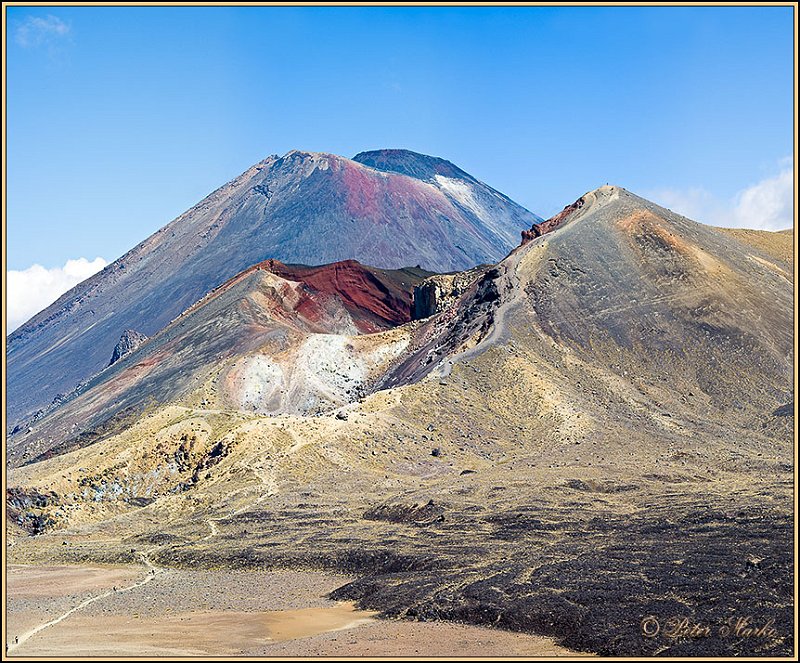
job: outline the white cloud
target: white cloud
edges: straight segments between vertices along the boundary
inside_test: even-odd
[[[780,230],[792,227],[794,218],[793,213],[794,170],[791,158],[780,161],[780,171],[777,175],[766,178],[740,191],[729,200],[721,200],[703,188],[693,188],[684,190],[670,189],[662,189],[649,192],[647,197],[658,203],[694,220],[717,226],[770,230]]]
[[[793,207],[794,175],[793,166],[789,165],[779,175],[764,180],[744,190],[737,195],[736,202],[731,221],[734,227],[746,227],[760,229],[778,230],[788,228],[793,225]]]
[[[7,333],[11,332],[34,315],[51,304],[72,287],[99,271],[109,263],[99,256],[92,261],[82,257],[74,260],[68,260],[64,266],[48,269],[36,263],[25,270],[8,270],[7,275]]]
[[[33,16],[29,16],[23,21],[17,24],[14,33],[16,43],[23,47],[31,47],[38,46],[62,37],[68,36],[72,28],[69,24],[55,16],[48,15],[43,17]]]

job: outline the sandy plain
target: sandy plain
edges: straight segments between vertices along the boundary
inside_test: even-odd
[[[302,571],[241,571],[175,570],[152,566],[46,566],[12,565],[8,567],[7,637],[9,657],[52,656],[89,657],[130,656],[475,656],[553,656],[574,654],[547,638],[445,622],[432,623],[379,619],[376,612],[359,610],[351,603],[328,600],[324,595],[351,579],[345,576]]]

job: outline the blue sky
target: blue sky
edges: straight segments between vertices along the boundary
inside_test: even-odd
[[[267,155],[296,148],[351,156],[367,148],[402,147],[446,158],[545,217],[597,186],[611,182],[718,223],[748,225],[742,196],[754,186],[757,203],[767,182],[778,225],[786,218],[786,183],[792,174],[792,8],[308,8],[7,7],[7,248],[9,269],[23,270],[37,263],[49,269],[81,257],[113,260],[219,186]]]

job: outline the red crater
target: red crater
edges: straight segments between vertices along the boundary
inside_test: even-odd
[[[310,292],[337,297],[351,316],[360,332],[369,333],[391,328],[412,320],[413,288],[431,273],[418,269],[384,270],[363,265],[353,259],[320,266],[288,265],[275,260],[266,260],[257,266],[288,280],[302,282]]]
[[[414,288],[432,273],[418,267],[393,270],[380,269],[364,265],[354,260],[349,260],[318,266],[292,264],[288,265],[276,260],[270,259],[254,265],[233,277],[186,310],[181,316],[187,315],[240,282],[248,275],[258,270],[265,270],[289,281],[301,282],[306,288],[291,309],[309,322],[320,322],[325,317],[324,300],[330,297],[337,298],[352,318],[360,333],[371,333],[395,327],[412,319]],[[282,318],[280,312],[276,306],[275,314]]]

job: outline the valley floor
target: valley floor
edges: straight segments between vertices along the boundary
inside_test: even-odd
[[[235,655],[294,656],[344,655],[351,656],[551,656],[575,654],[548,638],[444,622],[431,623],[376,619],[377,613],[357,610],[352,603],[330,601],[324,595],[351,579],[344,576],[314,572],[202,571],[166,569],[148,564],[144,557],[142,566],[80,565],[41,566],[13,565],[8,568],[8,608],[6,628],[10,656],[226,656]]]

